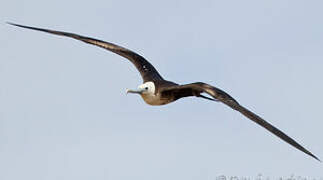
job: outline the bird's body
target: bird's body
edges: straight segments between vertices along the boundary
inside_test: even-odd
[[[33,27],[9,23],[9,24],[20,27],[68,37],[82,41],[89,44],[95,45],[115,53],[127,59],[133,63],[142,76],[143,82],[136,90],[127,90],[127,93],[139,93],[145,102],[150,105],[163,105],[168,104],[182,98],[192,96],[198,97],[214,101],[219,101],[227,105],[233,109],[239,112],[254,122],[258,124],[277,136],[294,147],[314,158],[319,160],[317,157],[294,140],[278,129],[257,115],[241,105],[233,98],[228,94],[220,89],[202,82],[191,83],[191,84],[180,85],[170,81],[164,80],[155,68],[143,57],[132,51],[115,44],[92,38],[83,36],[77,34],[52,30]],[[203,93],[207,94],[211,97],[204,96]]]
[[[140,94],[143,99],[147,104],[152,105],[166,105],[176,100],[178,100],[173,97],[165,95],[163,95],[162,90],[162,88],[170,87],[174,86],[178,86],[178,85],[172,82],[162,80],[164,81],[156,81],[154,82],[150,81],[143,84],[143,86],[148,86],[149,89],[152,89],[152,91],[148,91],[148,93],[142,93]]]
[[[160,90],[159,85],[161,85],[164,87],[177,86],[177,84],[170,82],[166,83],[164,83],[168,81],[154,81],[156,82],[148,81],[150,82],[145,82],[145,83],[139,86],[139,88],[141,87],[148,88],[148,91],[141,93],[140,94],[143,99],[147,104],[156,106],[157,105],[166,105],[176,100],[169,96],[163,96]]]

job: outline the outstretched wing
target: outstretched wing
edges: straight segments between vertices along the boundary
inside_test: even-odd
[[[296,148],[314,158],[320,161],[320,159],[318,158],[298,143],[283,132],[278,129],[260,117],[241,105],[227,93],[217,88],[205,83],[199,82],[185,85],[174,86],[163,89],[162,93],[170,95],[170,94],[176,98],[174,99],[178,99],[183,97],[192,96],[202,97],[207,99],[220,101],[235,110],[238,111],[251,120],[256,123],[263,127],[275,135]],[[200,95],[202,93],[207,93],[215,99],[213,99]]]
[[[78,40],[82,41],[86,43],[101,47],[102,48],[106,49],[119,55],[126,58],[132,62],[140,73],[144,82],[156,80],[161,80],[163,79],[156,69],[144,58],[136,53],[132,51],[117,45],[111,43],[96,39],[79,35],[77,34],[59,31],[52,30],[33,27],[16,24],[12,23],[8,23],[8,24],[24,28],[40,31],[57,35],[69,37]]]

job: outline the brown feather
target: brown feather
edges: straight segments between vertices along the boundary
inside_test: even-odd
[[[72,33],[66,32],[47,29],[33,27],[16,24],[12,23],[8,23],[8,24],[16,26],[23,28],[35,30],[57,35],[62,36],[68,37],[85,42],[86,43],[94,45],[105,49],[115,53],[125,58],[126,58],[132,62],[140,73],[144,82],[152,81],[157,80],[163,80],[163,79],[156,69],[144,58],[138,54],[130,50],[112,43],[107,42],[100,40]]]
[[[170,87],[163,89],[162,93],[166,93],[171,94],[178,99],[183,97],[192,96],[200,97],[202,93],[206,93],[213,97],[215,101],[216,99],[227,105],[233,109],[240,112],[242,114],[254,122],[263,127],[284,141],[301,151],[305,153],[319,161],[321,160],[294,140],[284,133],[260,117],[239,104],[239,103],[228,94],[220,89],[205,83],[198,82],[195,83]]]

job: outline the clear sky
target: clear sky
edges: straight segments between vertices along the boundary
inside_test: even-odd
[[[290,146],[240,114],[222,104],[195,98],[186,98],[165,106],[154,107],[148,105],[137,95],[126,95],[126,88],[134,88],[142,83],[141,77],[132,64],[123,58],[105,50],[70,39],[23,29],[7,25],[5,21],[72,32],[97,38],[121,45],[141,54],[153,64],[166,79],[181,83],[202,81],[223,89],[244,105],[292,137],[323,160],[323,117],[322,113],[323,89],[323,50],[322,1],[308,0],[273,0],[269,1],[245,0],[234,0],[222,1],[216,0],[182,1],[164,0],[160,1],[142,0],[95,0],[91,1],[63,0],[48,1],[34,0],[3,0],[0,9],[0,180],[86,180],[90,179],[147,180],[212,180],[221,175],[255,177],[260,173],[271,178],[286,177],[292,175],[318,179],[323,177],[323,164]]]

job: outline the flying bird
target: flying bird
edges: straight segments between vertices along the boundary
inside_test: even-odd
[[[193,96],[213,101],[218,101],[223,103],[242,114],[254,122],[258,124],[294,147],[319,161],[321,160],[283,132],[266,121],[262,118],[241,105],[233,98],[228,94],[222,90],[206,83],[198,82],[182,85],[166,80],[165,80],[153,66],[153,65],[140,55],[130,50],[115,44],[100,40],[72,33],[41,28],[26,26],[8,22],[8,24],[20,27],[53,34],[68,37],[103,48],[119,55],[129,60],[136,68],[140,73],[143,80],[143,84],[139,85],[137,89],[128,89],[126,93],[132,93],[139,94],[148,105],[165,105],[185,97]],[[210,97],[204,96],[202,93],[210,95]]]

